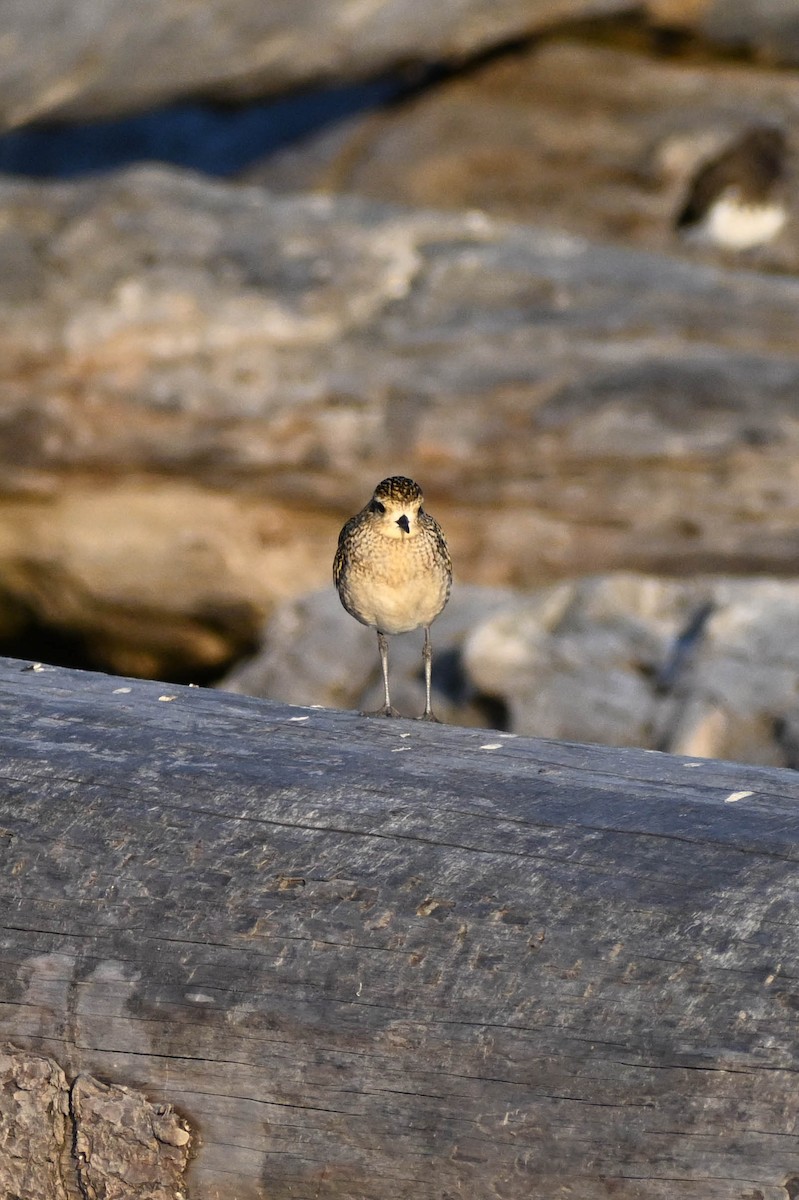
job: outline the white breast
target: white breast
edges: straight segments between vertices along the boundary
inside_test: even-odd
[[[766,243],[778,234],[785,223],[787,215],[785,208],[778,203],[752,204],[741,203],[733,194],[725,193],[710,208],[704,223],[704,235],[708,240],[730,249],[742,250]]]
[[[358,619],[389,634],[398,634],[429,625],[440,612],[446,600],[447,582],[444,573],[430,572],[419,577],[404,580],[400,586],[392,586],[377,574],[358,579],[352,598],[358,609]]]

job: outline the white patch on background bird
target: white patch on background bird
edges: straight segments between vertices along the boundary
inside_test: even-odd
[[[735,188],[729,190],[711,206],[704,221],[688,236],[734,250],[745,250],[767,243],[775,237],[783,227],[787,218],[787,212],[784,206],[774,203],[758,205],[741,202]]]

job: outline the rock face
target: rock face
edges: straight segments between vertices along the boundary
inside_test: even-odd
[[[739,65],[668,63],[648,55],[560,40],[509,54],[384,111],[351,119],[270,158],[245,176],[276,190],[351,192],[416,206],[479,211],[605,240],[632,242],[652,249],[696,253],[675,234],[674,221],[695,168],[720,148],[749,127],[773,123],[792,131],[799,118],[799,82],[788,74]],[[747,262],[782,270],[799,268],[799,221],[793,220],[773,247]],[[799,214],[795,174],[789,184],[789,205]]]
[[[105,117],[157,105],[178,97],[201,94],[229,101],[256,97],[318,82],[368,77],[413,62],[461,59],[496,44],[534,33],[559,21],[634,10],[633,0],[437,0],[435,5],[413,5],[404,0],[365,5],[358,0],[204,0],[187,5],[183,0],[130,4],[122,0],[13,0],[3,6],[3,42],[0,51],[0,127],[15,127],[36,120]]]
[[[69,120],[112,116],[199,94],[231,102],[336,80],[360,79],[418,63],[459,62],[489,48],[545,31],[568,21],[644,11],[655,24],[692,29],[728,48],[752,48],[777,62],[799,61],[799,28],[793,4],[761,0],[650,0],[645,6],[632,0],[437,0],[435,5],[413,5],[401,0],[366,5],[356,0],[204,0],[188,5],[178,0],[131,5],[121,0],[9,0],[3,7],[4,38],[0,50],[0,127],[9,128],[47,119]]]
[[[520,600],[483,622],[466,640],[463,650],[464,671],[474,688],[504,703],[513,732],[570,740],[645,747],[701,757],[726,758],[768,765],[799,766],[797,731],[799,723],[799,584],[768,580],[699,579],[681,582],[621,574],[557,585]]]
[[[264,619],[278,601],[328,583],[338,529],[386,474],[416,476],[449,540],[458,579],[495,586],[531,586],[592,571],[622,568],[682,574],[698,571],[793,573],[799,522],[798,285],[793,279],[688,264],[470,215],[402,211],[351,198],[281,197],[164,170],[140,170],[70,186],[0,185],[0,636],[18,635],[30,620],[91,645],[90,661],[122,672],[183,677],[215,672],[256,644]]]

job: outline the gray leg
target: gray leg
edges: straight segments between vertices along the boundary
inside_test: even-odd
[[[426,696],[424,713],[420,719],[436,722],[439,720],[433,713],[431,705],[432,654],[432,647],[429,627],[425,627],[425,633],[423,650],[423,654],[425,681],[425,690]]]
[[[378,629],[377,634],[384,687],[384,704],[380,709],[370,712],[365,712],[361,715],[372,716],[399,717],[401,714],[391,706],[389,687],[389,662],[388,641],[387,636]]]

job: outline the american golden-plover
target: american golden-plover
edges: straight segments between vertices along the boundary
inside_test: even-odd
[[[423,655],[426,698],[422,719],[436,721],[431,705],[431,649],[430,626],[449,600],[452,576],[450,555],[439,524],[423,510],[423,495],[419,486],[411,479],[397,475],[379,482],[369,503],[342,527],[334,562],[334,581],[344,608],[362,624],[376,628],[386,701],[373,715],[395,717],[400,715],[391,705],[389,686],[388,635],[400,634],[424,627]]]
[[[787,209],[779,188],[785,177],[788,146],[784,132],[775,126],[759,125],[748,129],[713,158],[703,164],[695,176],[676,220],[676,229],[695,241],[709,243],[731,250],[743,251],[767,243],[779,233],[787,218]]]

